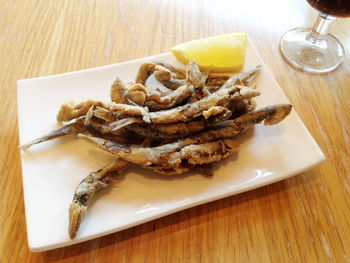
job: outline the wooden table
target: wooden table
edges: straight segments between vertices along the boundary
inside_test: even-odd
[[[311,26],[317,14],[304,0],[198,1],[177,0],[115,1],[110,0],[42,1],[29,0],[25,1],[0,0],[0,77],[1,81],[0,136],[0,262],[243,262],[350,262],[350,55],[350,19],[338,19],[330,30],[343,42],[347,53],[344,63],[333,73],[321,75],[313,75],[293,69],[282,58],[278,49],[279,39],[286,30],[299,26]],[[246,31],[308,129],[326,155],[327,161],[318,167],[289,179],[255,190],[173,214],[111,235],[68,247],[42,253],[33,253],[28,250],[24,212],[21,172],[18,144],[16,90],[16,80],[78,70],[110,64],[160,53],[181,42],[236,31]]]

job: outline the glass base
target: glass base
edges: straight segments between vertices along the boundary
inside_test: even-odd
[[[280,50],[285,59],[292,65],[302,70],[317,73],[323,73],[331,71],[337,68],[343,60],[344,56],[344,49],[341,43],[333,36],[329,34],[322,36],[322,39],[317,39],[310,37],[311,29],[303,28],[297,28],[286,32],[282,37],[280,43]]]

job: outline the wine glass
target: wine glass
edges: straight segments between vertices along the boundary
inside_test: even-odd
[[[320,13],[313,27],[311,28],[297,28],[287,31],[282,37],[280,43],[280,50],[285,59],[294,66],[305,71],[317,73],[322,73],[331,71],[335,69],[340,65],[344,58],[344,48],[337,38],[328,33],[330,27],[333,21],[338,17],[350,17],[350,0],[307,0],[310,5],[320,12]]]

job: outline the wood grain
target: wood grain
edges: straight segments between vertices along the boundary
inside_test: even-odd
[[[281,35],[290,28],[301,26],[311,26],[317,13],[308,6],[305,0],[223,1],[150,0],[146,1],[126,0],[26,1],[0,0],[0,99],[1,103],[0,114],[0,262],[216,262],[350,262],[350,102],[350,19],[338,19],[330,30],[342,41],[346,51],[345,61],[337,70],[329,74],[313,75],[293,69],[280,56],[278,46]],[[326,155],[327,161],[318,167],[289,179],[252,191],[190,209],[107,236],[72,246],[42,253],[30,253],[27,244],[17,129],[16,80],[66,72],[109,64],[160,53],[181,42],[234,31],[246,31],[308,129]]]

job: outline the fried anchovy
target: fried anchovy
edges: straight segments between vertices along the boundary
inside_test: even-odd
[[[238,152],[239,144],[235,141],[231,139],[224,139],[201,144],[189,145],[184,147],[180,150],[176,152],[169,153],[167,157],[167,163],[160,164],[142,165],[142,167],[146,168],[151,169],[156,172],[161,174],[168,175],[181,174],[188,171],[193,167],[197,167],[202,166],[209,165],[213,162],[215,162],[227,157],[232,154]],[[168,165],[169,162],[172,165]]]
[[[78,117],[74,121],[60,127],[52,131],[45,135],[35,139],[23,145],[18,147],[24,150],[32,146],[43,142],[68,135],[75,134],[83,132],[87,130],[92,131],[96,131],[102,134],[108,134],[114,136],[125,136],[125,132],[120,128],[131,123],[139,122],[139,120],[134,120],[133,118],[125,119],[120,120],[125,123],[122,123],[118,126],[115,124],[106,124],[102,123],[97,120],[93,116],[89,116],[89,110],[86,115]]]
[[[206,118],[201,118],[184,123],[183,122],[164,124],[133,124],[127,127],[127,129],[136,133],[146,138],[149,138],[157,140],[173,140],[185,137],[191,134],[197,133],[205,129],[212,124],[216,122],[222,121],[228,119],[231,115],[231,111],[227,110],[226,108],[215,106],[215,110],[208,109],[208,112],[204,112]]]
[[[278,104],[280,105],[269,106],[256,111],[245,114],[233,120],[229,120],[214,124],[207,130],[201,132],[191,137],[186,138],[157,147],[145,147],[134,145],[128,145],[120,144],[98,138],[83,135],[79,135],[97,144],[97,146],[114,154],[126,160],[142,165],[161,165],[167,163],[171,166],[172,164],[167,154],[178,151],[182,148],[191,144],[200,144],[223,139],[233,138],[240,134],[244,133],[250,127],[263,121],[265,125],[275,124],[284,119],[291,111],[291,104]]]
[[[164,61],[153,61],[155,62],[150,62],[144,63],[140,65],[139,70],[136,76],[135,81],[137,83],[141,83],[139,84],[145,85],[146,81],[151,74],[155,71],[155,67],[158,65],[162,66],[175,74],[177,79],[184,79],[185,77],[185,73],[182,69],[174,67],[168,63]]]
[[[264,120],[264,125],[272,125],[277,123],[284,119],[290,112],[292,107],[290,104],[280,104],[270,106],[242,115],[234,120],[221,122],[220,127],[219,124],[211,124],[228,118],[227,112],[222,115],[213,116],[218,119],[209,119],[209,122],[203,119],[201,119],[187,123],[174,123],[166,125],[158,124],[153,124],[146,126],[142,124],[131,124],[128,130],[132,131],[144,137],[148,138],[164,140],[170,140],[176,138],[181,138],[200,131],[207,127],[226,128],[217,132],[218,135],[222,134],[230,133],[230,129],[235,128],[232,130],[239,132],[241,131],[239,127],[248,127]],[[84,126],[85,116],[81,116],[71,123],[65,125],[51,132],[24,145],[20,146],[21,149],[26,149],[33,145],[70,134],[75,134],[86,130],[87,127],[99,132],[102,134],[107,134],[113,136],[120,136],[126,133],[125,131],[119,130],[115,126],[98,122],[95,118],[91,118],[87,126]],[[123,126],[128,123],[140,122],[140,119],[130,118],[120,120],[123,122]],[[222,123],[232,123],[229,125],[225,125],[228,127],[223,127]],[[226,138],[227,134],[222,136]]]
[[[94,117],[92,117],[87,125],[86,125],[87,127],[99,132],[99,133],[103,134],[120,135],[121,135],[121,133],[122,129],[116,130],[113,129],[115,128],[111,126],[107,123],[103,122],[100,120]]]
[[[88,100],[77,104],[73,101],[66,103],[62,104],[58,112],[56,118],[58,122],[67,122],[79,117],[85,115],[91,107],[92,106],[100,106],[98,107],[108,108],[108,104],[98,101],[92,100]]]
[[[118,120],[122,119],[122,117],[121,115],[111,111],[108,109],[101,107],[96,107],[96,109],[94,111],[94,117],[101,119],[107,122],[107,123],[114,122]]]
[[[190,61],[186,67],[186,81],[194,86],[194,92],[191,97],[190,102],[194,102],[202,99],[210,95],[210,93],[207,88],[205,84],[208,75],[208,71],[203,75],[200,71],[198,66],[197,65],[194,61]]]
[[[131,105],[111,103],[108,105],[102,104],[100,106],[99,102],[89,101],[77,105],[83,105],[82,107],[72,106],[66,112],[70,112],[69,116],[77,117],[82,113],[86,114],[90,107],[93,105],[97,106],[95,112],[102,108],[113,111],[113,115],[118,116],[119,120],[121,115],[125,117],[137,117],[142,118],[145,123],[170,123],[182,121],[183,122],[187,122],[201,115],[203,111],[207,110],[214,106],[224,106],[233,101],[241,100],[245,98],[251,98],[260,95],[260,92],[243,86],[232,86],[230,87],[222,88],[199,101],[170,109],[154,112],[148,112],[147,108]],[[94,115],[97,116],[98,112]]]
[[[88,100],[77,104],[75,102],[71,102],[65,103],[61,106],[58,113],[56,117],[58,122],[66,122],[72,120],[81,116],[85,115],[89,109],[92,105],[97,106],[108,109],[110,108],[110,105],[103,102],[92,100]],[[259,71],[261,67],[257,66],[256,68],[245,72],[239,73],[233,76],[228,80],[226,82],[222,87],[227,88],[237,85],[237,82],[243,82],[250,79],[256,75]],[[130,105],[119,106],[118,111],[134,116],[135,115],[139,116],[141,112],[146,111],[143,109],[132,108],[128,106],[136,106]],[[155,63],[149,63],[154,66],[155,66]],[[177,74],[182,71],[177,70]],[[111,105],[121,105],[115,103]],[[183,70],[182,72],[181,74],[185,74]],[[159,63],[165,63],[163,62],[156,62]],[[172,70],[176,71],[174,68]],[[256,96],[260,94],[254,95]],[[161,65],[165,64],[158,64]]]
[[[176,75],[176,78],[181,79],[185,79],[186,73],[185,75],[185,70],[184,70],[181,68],[175,67],[173,66],[169,63],[165,61],[161,60],[156,60],[152,62],[158,65],[162,66],[166,68]]]
[[[110,98],[112,102],[119,103],[124,103],[125,99],[124,97],[126,89],[124,83],[117,77],[113,83],[112,84],[110,90]]]
[[[203,112],[209,118],[208,120],[202,119],[195,120],[185,123],[180,122],[165,124],[132,124],[126,127],[129,130],[146,138],[165,140],[169,140],[186,137],[191,134],[197,133],[205,129],[219,129],[214,132],[212,131],[203,132],[202,137],[207,133],[207,138],[226,138],[242,133],[244,129],[248,128],[254,124],[260,123],[262,120],[266,119],[265,125],[266,124],[272,123],[272,120],[277,123],[287,116],[291,109],[291,105],[287,104],[281,104],[277,105],[271,106],[252,112],[243,115],[234,120],[224,121],[225,119],[229,118],[230,114],[224,111],[220,113],[220,110],[226,109],[222,107],[215,107]],[[216,112],[216,115],[210,111]],[[220,121],[220,123],[215,124],[215,123]]]
[[[137,84],[130,84],[127,88],[125,94],[125,100],[128,104],[132,103],[135,105],[143,106],[145,103],[146,99],[148,95],[148,92],[145,86],[141,85],[143,84],[135,83]]]
[[[153,75],[156,80],[166,87],[172,90],[176,90],[179,87],[185,84],[186,80],[184,79],[178,79],[175,73],[172,72],[168,69],[162,66],[158,65],[156,65],[155,68]]]
[[[111,86],[110,91],[110,95],[111,101],[116,103],[119,104],[135,104],[141,106],[143,106],[148,95],[148,92],[146,88],[141,84],[137,83],[129,82],[125,84],[118,78],[116,78],[116,79]]]
[[[240,126],[254,125],[263,121],[264,125],[273,125],[278,123],[283,120],[286,116],[288,116],[292,109],[292,105],[290,104],[277,104],[275,105],[271,105],[252,112],[250,112],[239,117],[234,120],[237,125]]]
[[[259,91],[242,86],[235,86],[222,89],[222,88],[199,101],[176,107],[171,109],[152,112],[148,112],[147,108],[137,106],[113,103],[107,108],[97,107],[94,111],[94,116],[110,121],[114,119],[117,120],[121,118],[121,116],[130,117],[142,118],[145,123],[158,123],[156,124],[165,123],[188,122],[202,115],[202,112],[207,110],[215,106],[221,106],[225,107],[230,105],[234,101],[238,101],[247,98],[251,98],[260,95]]]
[[[58,128],[39,138],[33,140],[23,145],[19,146],[23,150],[28,148],[32,146],[33,145],[37,144],[53,139],[71,134],[75,134],[83,131],[86,130],[86,126],[85,128],[84,123],[85,116],[84,116],[77,119],[73,122],[65,125]]]
[[[234,75],[227,80],[222,86],[222,88],[226,88],[237,85],[242,85],[249,86],[249,84],[253,82],[256,78],[261,69],[261,66],[259,65],[254,68],[249,70],[240,72]]]
[[[228,142],[224,139],[205,141],[201,141],[202,138],[188,138],[178,141],[155,147],[146,147],[135,145],[125,145],[106,140],[99,138],[79,134],[79,136],[95,143],[100,148],[110,152],[127,161],[135,163],[144,166],[151,166],[155,165],[167,168],[179,167],[184,160],[186,160],[185,164],[195,165],[217,161],[227,156],[226,153],[231,152],[227,149],[238,149],[237,143],[230,142],[234,140],[228,139]],[[233,148],[233,144],[237,146]]]
[[[121,104],[114,104],[116,103],[109,105],[109,110],[113,111],[113,112],[117,113],[117,117],[119,115],[123,115],[126,117],[142,117],[142,118],[146,123],[150,122],[150,118],[149,114],[148,109],[143,107],[131,105]]]
[[[244,75],[244,73],[248,76],[245,76],[241,77],[241,81],[245,86],[252,87],[255,85],[256,81],[262,67],[259,65],[250,71],[249,70],[247,71],[242,72]]]
[[[149,93],[147,89],[143,85],[139,83],[126,83],[125,85],[117,78],[111,86],[110,95],[112,101],[118,104],[134,104],[140,106],[146,106],[152,111],[167,109],[171,108],[181,103],[189,97],[190,97],[193,92],[193,87],[189,85],[185,84],[185,80],[181,80],[175,79],[177,81],[181,81],[176,84],[176,90],[174,87],[172,91],[166,93],[154,92],[154,91]],[[164,71],[170,74],[174,74],[167,69],[159,66],[155,66],[163,69],[161,71],[159,70],[154,72],[160,72],[159,76],[165,77]],[[162,78],[158,80],[162,83]]]
[[[148,96],[146,100],[145,105],[146,106],[151,110],[149,111],[155,111],[173,108],[173,107],[178,105],[185,101],[186,99],[190,97],[193,92],[193,86],[186,84],[184,84],[175,90],[170,92],[165,95],[161,96],[161,95],[157,93],[153,93],[153,94]]]
[[[107,110],[114,111],[113,116],[114,120],[118,116],[129,117],[133,117],[135,116],[143,118],[145,122],[149,122],[148,112],[147,108],[139,106],[125,104],[117,103],[112,102],[107,104],[99,101],[89,100],[76,104],[75,102],[71,102],[63,104],[60,109],[57,115],[57,120],[60,122],[65,121],[69,121],[71,120],[87,114],[92,105],[97,108],[102,108]],[[121,119],[122,117],[117,118]]]
[[[260,92],[243,86],[236,86],[232,87],[228,87],[224,89],[220,89],[199,101],[174,108],[172,109],[155,112],[149,112],[149,119],[151,123],[170,123],[182,121],[183,122],[187,122],[197,117],[202,114],[202,112],[214,106],[225,106],[228,102],[233,101],[254,97],[260,95]]]
[[[192,137],[185,138],[181,140],[156,147],[145,147],[134,145],[126,145],[115,143],[110,141],[83,135],[78,135],[96,143],[101,148],[119,156],[121,158],[141,165],[152,164],[159,165],[167,161],[168,156],[164,157],[163,154],[167,154],[178,151],[182,148],[191,144],[199,144],[222,139],[233,138],[244,132],[250,127],[263,121],[265,125],[275,124],[284,119],[291,111],[291,104],[280,104],[278,105],[270,106],[243,115],[233,120],[229,120],[218,123],[212,125],[209,130],[203,131]]]
[[[146,106],[148,106],[151,111],[169,109],[181,103],[186,99],[190,98],[187,102],[194,102],[199,100],[211,94],[206,88],[205,83],[207,75],[203,75],[194,61],[190,61],[186,68],[186,80],[180,79],[180,80],[173,77],[174,73],[172,73],[167,69],[161,66],[157,65],[154,73],[154,77],[160,82],[167,87],[175,91],[170,92],[164,96],[157,96],[156,97],[157,93],[153,94],[153,96],[150,95],[147,99]]]
[[[96,171],[91,173],[83,180],[79,184],[75,191],[74,196],[69,208],[69,225],[68,230],[70,238],[73,239],[78,231],[82,221],[83,221],[85,215],[91,199],[97,191],[108,186],[109,182],[110,176],[114,174],[121,174],[128,165],[130,163],[122,159],[118,159],[110,164]]]
[[[261,69],[261,68],[260,64],[253,69],[247,71],[243,71],[231,76],[219,74],[210,74],[206,82],[207,89],[212,93],[219,89],[222,86],[230,79],[231,79],[227,85],[227,86],[236,85],[243,85],[252,88],[255,84],[257,78]]]

